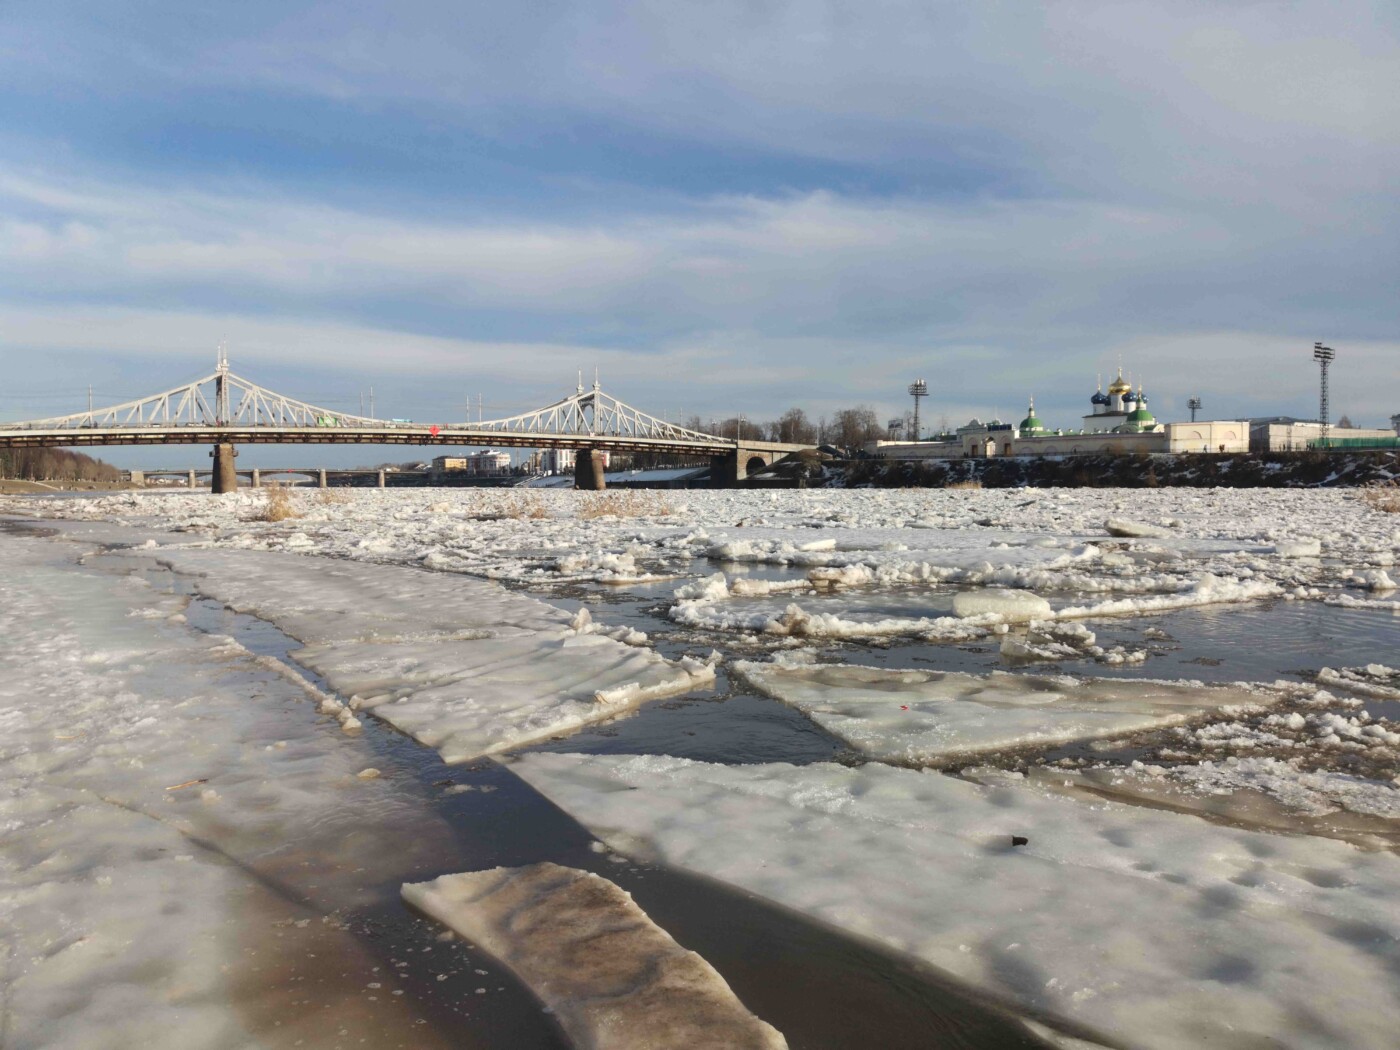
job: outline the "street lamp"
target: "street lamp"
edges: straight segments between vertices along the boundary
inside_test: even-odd
[[[1314,342],[1313,358],[1320,364],[1320,404],[1319,411],[1320,433],[1322,447],[1326,448],[1330,436],[1329,413],[1329,392],[1328,387],[1329,367],[1335,356],[1335,351],[1331,348],[1323,346],[1321,342]]]

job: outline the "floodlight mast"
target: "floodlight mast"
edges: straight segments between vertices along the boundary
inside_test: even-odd
[[[1323,346],[1322,342],[1314,342],[1313,358],[1320,364],[1320,389],[1319,416],[1321,445],[1325,450],[1330,437],[1329,406],[1329,367],[1335,356],[1335,352],[1332,348]]]
[[[1197,413],[1202,407],[1202,402],[1199,396],[1193,396],[1188,401],[1188,407],[1191,413],[1191,422],[1196,423]]]
[[[928,389],[925,380],[919,379],[908,386],[908,392],[914,399],[914,412],[912,426],[913,433],[912,440],[916,442],[921,440],[920,409],[920,400],[928,395]]]

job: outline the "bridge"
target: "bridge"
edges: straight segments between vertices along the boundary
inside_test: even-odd
[[[384,420],[338,412],[274,393],[232,373],[221,349],[215,372],[188,384],[139,399],[63,416],[0,424],[0,448],[69,447],[136,445],[207,444],[213,446],[213,492],[230,492],[236,489],[235,446],[242,444],[384,444],[575,449],[575,485],[580,488],[603,488],[603,451],[652,452],[710,458],[720,484],[744,481],[750,473],[810,445],[729,439],[681,427],[638,410],[603,392],[596,381],[541,409],[500,419],[462,424]]]

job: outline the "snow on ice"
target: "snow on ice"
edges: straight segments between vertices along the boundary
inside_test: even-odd
[[[201,591],[235,609],[257,615],[308,644],[293,654],[297,662],[321,675],[352,707],[342,712],[348,726],[355,710],[367,710],[436,750],[449,762],[461,762],[571,730],[613,716],[646,700],[689,691],[714,681],[714,667],[695,660],[669,661],[650,650],[604,634],[585,616],[576,616],[486,582],[395,566],[336,564],[289,553],[177,549],[129,551],[132,559],[150,559],[196,578]]]
[[[726,767],[661,756],[622,757],[531,754],[511,767],[614,847],[714,877],[904,951],[1028,1008],[1089,1025],[1122,1044],[1151,1048],[1215,1045],[1337,1046],[1389,1050],[1400,1005],[1400,859],[1390,853],[1364,853],[1345,843],[1221,827],[1188,815],[1072,799],[1038,790],[1013,773],[990,785],[874,763],[855,769],[830,764]]]

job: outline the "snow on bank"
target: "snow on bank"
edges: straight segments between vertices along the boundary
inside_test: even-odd
[[[914,670],[896,670],[847,665],[806,664],[781,660],[772,663],[736,662],[730,667],[762,692],[791,705],[865,755],[883,761],[916,766],[940,762],[952,756],[1018,747],[1043,746],[1119,735],[1176,724],[1225,709],[1273,704],[1300,687],[1221,686],[1131,679],[1085,679],[1000,673],[986,675]]]
[[[1388,853],[1363,853],[1342,843],[1271,835],[1210,824],[1191,816],[1058,797],[1035,790],[1012,773],[991,786],[876,764],[854,769],[833,765],[724,767],[671,758],[529,754],[512,768],[613,846],[720,879],[910,953],[1019,1004],[1098,1028],[1126,1045],[1150,1048],[1214,1045],[1338,1046],[1379,1050],[1393,1046],[1400,991],[1393,975],[1400,958],[1400,858]]]
[[[277,673],[231,638],[198,633],[186,624],[183,598],[159,594],[142,580],[74,564],[83,547],[5,534],[0,537],[0,825],[0,958],[4,963],[0,1040],[8,1050],[45,1048],[195,1050],[255,1046],[273,1023],[288,1046],[298,1037],[314,1038],[327,1015],[386,1045],[400,1019],[365,1009],[359,994],[374,965],[330,913],[370,898],[380,880],[400,873],[397,863],[421,863],[431,825],[389,785],[355,778],[367,762],[347,739],[320,729],[294,672]],[[288,976],[315,967],[307,952],[335,959],[349,986],[289,984]],[[314,890],[277,892],[311,871],[315,864]],[[366,838],[366,805],[383,821],[372,844]],[[442,1045],[426,1032],[423,1045]]]
[[[403,899],[496,956],[516,973],[552,1011],[576,1046],[606,1050],[648,1050],[659,1047],[684,1047],[699,1050],[785,1050],[787,1044],[779,1032],[746,1010],[719,973],[698,954],[685,950],[647,916],[626,891],[598,875],[548,862],[524,868],[502,868],[443,876],[431,882],[403,885]]]
[[[602,633],[586,616],[576,616],[487,582],[395,566],[354,565],[284,553],[171,548],[129,550],[132,559],[148,559],[195,577],[200,591],[234,608],[264,618],[306,644],[293,658],[322,677],[357,710],[365,709],[440,752],[447,762],[460,762],[566,732],[615,715],[649,699],[690,691],[714,681],[714,667],[690,659],[675,662]]]

